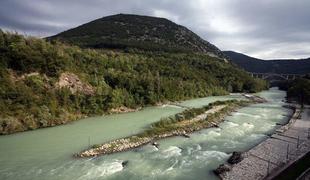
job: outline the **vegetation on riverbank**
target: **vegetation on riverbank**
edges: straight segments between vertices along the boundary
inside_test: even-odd
[[[287,98],[290,102],[292,100],[296,101],[302,105],[306,104],[310,104],[310,75],[307,75],[307,76],[283,83],[280,87],[280,89],[288,91],[287,92]]]
[[[266,88],[265,81],[251,78],[246,72],[239,69],[235,66],[220,59],[201,53],[177,53],[157,52],[133,50],[127,51],[83,49],[75,46],[70,46],[57,41],[47,42],[45,40],[31,37],[25,37],[12,33],[6,33],[0,30],[0,134],[6,134],[62,124],[87,116],[100,115],[122,107],[134,109],[146,105],[152,105],[158,102],[172,101],[216,95],[222,95],[231,92],[255,92]]]
[[[290,83],[289,86],[287,93],[288,98],[292,98],[296,100],[302,105],[306,104],[310,104],[310,77],[306,78],[303,78],[297,79]]]
[[[142,132],[138,134],[128,137],[119,139],[100,145],[95,145],[91,148],[76,155],[78,157],[85,157],[101,155],[124,151],[132,149],[154,141],[160,139],[173,136],[183,136],[188,137],[188,133],[200,130],[204,128],[215,127],[221,122],[227,114],[238,108],[254,103],[254,101],[245,101],[229,100],[227,101],[218,101],[210,104],[206,106],[200,108],[196,108],[188,109],[182,112],[170,117],[163,118],[159,121],[152,124],[149,128]]]
[[[247,101],[227,100],[229,101],[217,101],[201,108],[196,108],[188,109],[184,111],[173,116],[167,117],[168,118],[163,118],[159,121],[152,124],[151,127],[141,134],[138,135],[138,137],[151,137],[155,138],[159,135],[175,130],[182,130],[186,132],[190,132],[194,129],[200,129],[203,127],[208,126],[212,123],[216,124],[222,115],[228,113],[233,109],[237,107],[245,106],[250,103]],[[208,114],[208,116],[202,117],[195,120],[193,119],[198,116],[204,114]],[[215,109],[214,112],[209,111],[216,107],[219,107],[219,109]]]

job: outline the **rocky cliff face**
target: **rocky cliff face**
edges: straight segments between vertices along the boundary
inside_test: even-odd
[[[82,92],[83,94],[90,95],[94,95],[95,91],[95,90],[91,85],[80,80],[78,76],[72,73],[68,73],[68,72],[66,73],[62,73],[59,78],[59,80],[56,84],[55,86],[58,88],[61,88],[65,87],[69,89],[73,94],[78,92]]]
[[[185,27],[166,19],[146,16],[133,15],[120,14],[101,18],[53,36],[47,39],[58,39],[81,46],[99,48],[135,48],[147,50],[181,51],[188,51],[208,53],[210,55],[221,57],[226,57],[217,47],[207,41],[204,40],[194,33]]]

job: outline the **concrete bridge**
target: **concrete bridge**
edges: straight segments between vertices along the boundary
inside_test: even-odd
[[[250,72],[250,74],[252,77],[259,78],[267,80],[275,79],[282,80],[293,80],[300,77],[304,76],[304,74],[288,74],[280,73],[282,74],[274,73],[254,73]]]

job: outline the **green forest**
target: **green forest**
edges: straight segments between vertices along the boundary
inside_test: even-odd
[[[299,78],[292,80],[282,82],[277,85],[280,87],[278,88],[287,92],[287,100],[290,101],[295,101],[300,104],[302,105],[306,104],[310,104],[310,74],[308,74],[300,78]]]
[[[307,76],[303,78],[299,78],[293,81],[288,83],[287,92],[287,97],[292,100],[296,100],[298,102],[303,106],[305,104],[310,104],[310,77],[308,74]]]
[[[248,74],[231,63],[215,57],[211,57],[202,53],[180,53],[153,51],[145,51],[134,49],[119,50],[103,49],[84,49],[55,41],[49,42],[43,39],[31,37],[26,37],[13,33],[0,32],[0,134],[6,134],[62,124],[88,116],[101,115],[109,112],[113,109],[121,107],[136,108],[168,101],[175,101],[215,95],[222,95],[232,92],[256,92],[267,88],[267,82],[252,78]]]

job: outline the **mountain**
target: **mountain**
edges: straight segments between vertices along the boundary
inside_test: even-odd
[[[101,18],[63,32],[46,39],[56,39],[83,47],[100,48],[118,48],[122,49],[131,48],[135,48],[147,50],[174,51],[188,51],[208,53],[210,55],[214,55],[220,57],[225,57],[225,55],[214,45],[204,40],[194,33],[185,27],[177,24],[164,18],[124,14],[119,14]]]
[[[306,59],[292,60],[287,59],[279,60],[265,60],[259,59],[245,55],[241,53],[239,53],[232,51],[223,51],[223,53],[229,57],[233,63],[234,63],[246,70],[246,71],[258,73],[275,73],[296,74],[305,74],[310,73],[310,58]]]

